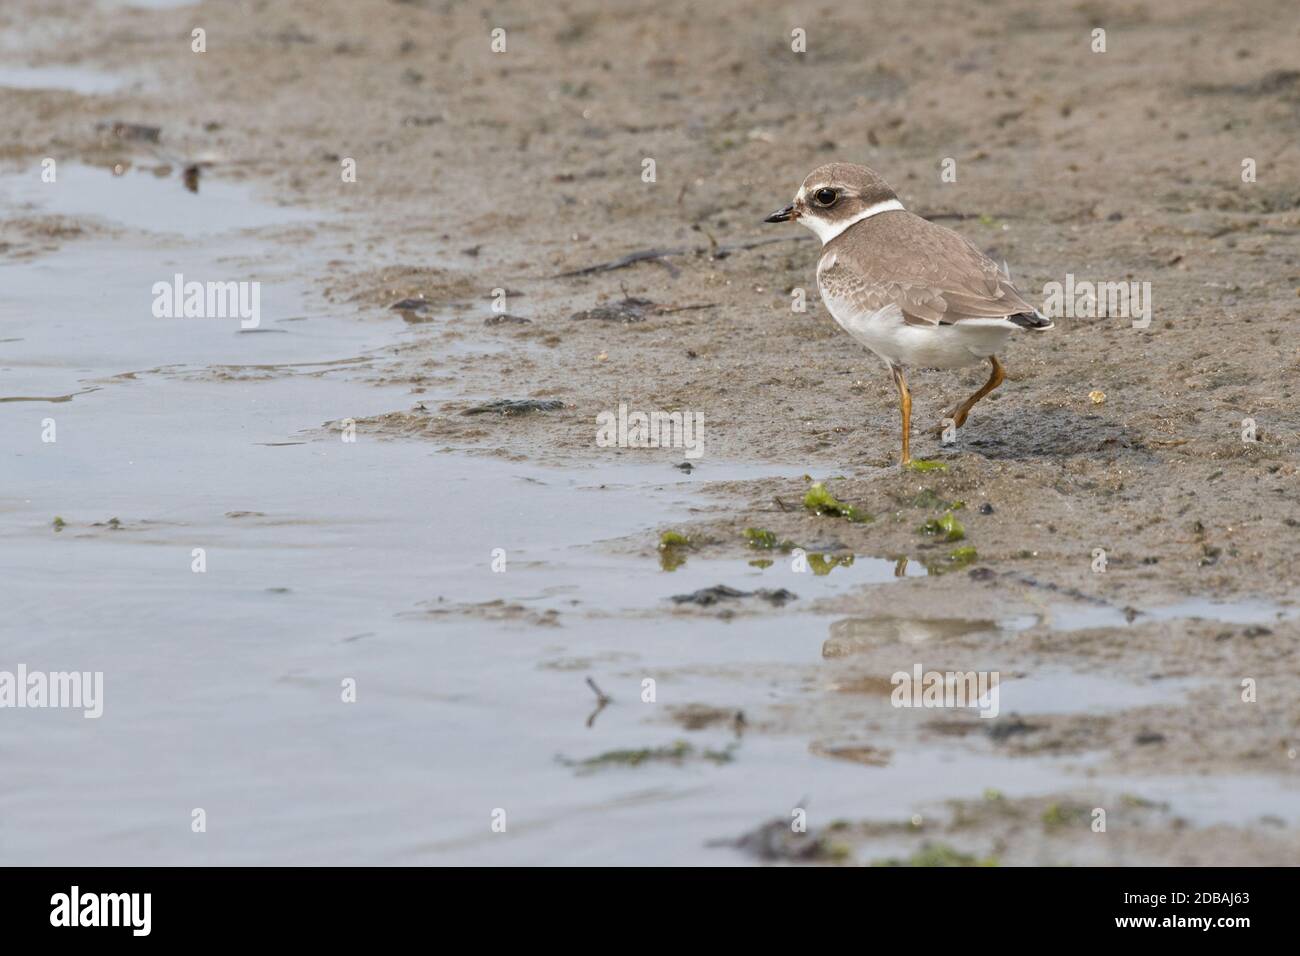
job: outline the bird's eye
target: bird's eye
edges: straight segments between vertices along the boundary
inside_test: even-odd
[[[829,188],[823,188],[818,190],[814,194],[814,200],[820,205],[826,207],[832,206],[838,197],[836,190]]]

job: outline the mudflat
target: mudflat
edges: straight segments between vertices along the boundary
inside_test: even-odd
[[[263,743],[292,766],[354,732],[336,704],[338,681],[361,670],[357,701],[383,699],[366,726],[395,740],[361,759],[392,788],[344,787],[340,806],[265,781],[242,822],[287,827],[272,844],[226,836],[213,859],[310,863],[342,845],[375,862],[550,862],[1293,863],[1300,848],[1296,447],[1300,88],[1293,9],[1282,2],[983,3],[964,12],[917,2],[808,10],[806,23],[777,3],[459,4],[381,0],[285,0],[256,11],[214,2],[145,8],[20,0],[0,10],[11,66],[0,71],[0,263],[18,333],[0,328],[0,409],[20,484],[5,482],[6,561],[24,569],[27,665],[72,636],[106,680],[102,727],[114,719],[113,621],[125,627],[119,688],[145,679],[159,652],[196,724],[217,719],[203,775],[213,786],[258,734],[205,696],[202,661],[231,663],[224,688],[253,695],[268,721],[319,719]],[[933,429],[987,372],[912,372],[915,470],[897,468],[898,412],[890,375],[836,325],[815,293],[816,238],[794,225],[763,225],[815,165],[834,160],[870,164],[913,211],[955,229],[1001,264],[1029,301],[1060,305],[1054,331],[1012,338],[1005,380],[948,444]],[[5,797],[14,820],[31,813],[17,858],[121,862],[108,815],[51,845],[40,835],[74,805],[38,805],[64,777],[51,767]],[[198,281],[261,280],[261,328],[152,317],[150,287],[181,273]],[[891,674],[924,671],[999,673],[1000,710],[891,707]],[[702,421],[700,454],[599,439],[602,425],[641,410]],[[228,592],[189,596],[191,549],[260,556]],[[114,616],[42,615],[36,597],[86,583],[106,561],[110,579],[81,593]],[[79,465],[40,460],[40,421],[65,414],[57,449],[96,429],[104,440]],[[1096,315],[1086,284],[1135,287],[1145,315]],[[164,637],[196,599],[206,620],[184,655]],[[101,463],[153,439],[152,479]],[[313,805],[315,829],[298,835],[271,803],[293,799]],[[500,806],[538,826],[510,843],[488,827]],[[126,759],[161,713],[142,708],[116,745]],[[163,592],[144,583],[162,547],[181,555]],[[809,838],[776,833],[808,794]],[[347,816],[380,808],[391,820],[344,834]],[[138,861],[187,860],[183,837]],[[239,464],[241,479],[204,465],[211,455]]]

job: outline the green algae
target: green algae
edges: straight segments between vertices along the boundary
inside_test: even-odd
[[[872,866],[891,867],[994,867],[999,865],[995,856],[979,859],[973,855],[962,853],[949,846],[942,844],[927,844],[907,859],[891,858],[873,861]]]
[[[953,563],[962,566],[972,563],[978,559],[978,554],[977,549],[973,546],[963,546],[952,551],[949,555],[948,560]]]
[[[687,552],[694,549],[695,545],[689,537],[675,530],[668,530],[661,534],[658,547],[661,570],[672,572],[684,564],[687,558]]]
[[[849,567],[853,565],[855,556],[851,554],[837,555],[812,553],[808,553],[806,557],[809,567],[813,572],[815,576],[825,576],[837,567]]]
[[[822,482],[815,482],[808,490],[803,501],[804,507],[818,515],[825,515],[843,517],[852,522],[862,523],[874,520],[874,516],[839,500],[828,490]]]
[[[1060,803],[1054,802],[1045,808],[1041,816],[1041,820],[1045,828],[1058,828],[1085,822],[1089,816],[1089,810],[1085,807],[1074,805],[1064,805]]]
[[[947,470],[947,464],[941,461],[913,459],[905,466],[910,470],[918,472],[940,471]]]
[[[793,542],[779,539],[777,535],[770,530],[750,527],[743,530],[743,535],[751,548],[766,550],[777,550],[789,552],[796,546]]]
[[[734,758],[732,745],[723,750],[699,750],[682,739],[666,746],[611,750],[583,760],[559,759],[561,763],[582,770],[595,770],[613,767],[637,767],[651,763],[663,763],[682,764],[692,759],[719,764],[730,763]]]
[[[907,502],[913,507],[928,510],[937,510],[954,511],[963,509],[967,506],[963,500],[946,500],[933,489],[928,487],[923,489]]]
[[[921,526],[920,532],[929,535],[940,535],[947,541],[961,541],[965,536],[964,528],[952,511],[948,511],[940,519],[930,519]]]

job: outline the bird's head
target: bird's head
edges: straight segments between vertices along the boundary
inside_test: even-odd
[[[770,223],[797,220],[817,234],[824,244],[854,223],[876,212],[902,208],[894,191],[877,173],[865,166],[843,163],[830,163],[817,168],[807,176],[791,204],[767,217],[764,221]]]

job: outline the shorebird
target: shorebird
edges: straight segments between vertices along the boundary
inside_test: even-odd
[[[907,367],[953,369],[989,360],[992,374],[981,388],[945,416],[957,428],[963,427],[973,406],[1002,383],[1006,374],[995,354],[1016,330],[1047,331],[1054,323],[1027,303],[998,266],[959,234],[906,211],[892,188],[874,171],[858,164],[830,163],[808,174],[791,204],[764,219],[769,223],[797,220],[818,235],[823,247],[817,270],[818,288],[831,314],[852,338],[886,362],[898,390],[902,423],[901,465],[910,463],[911,396],[906,379]]]

